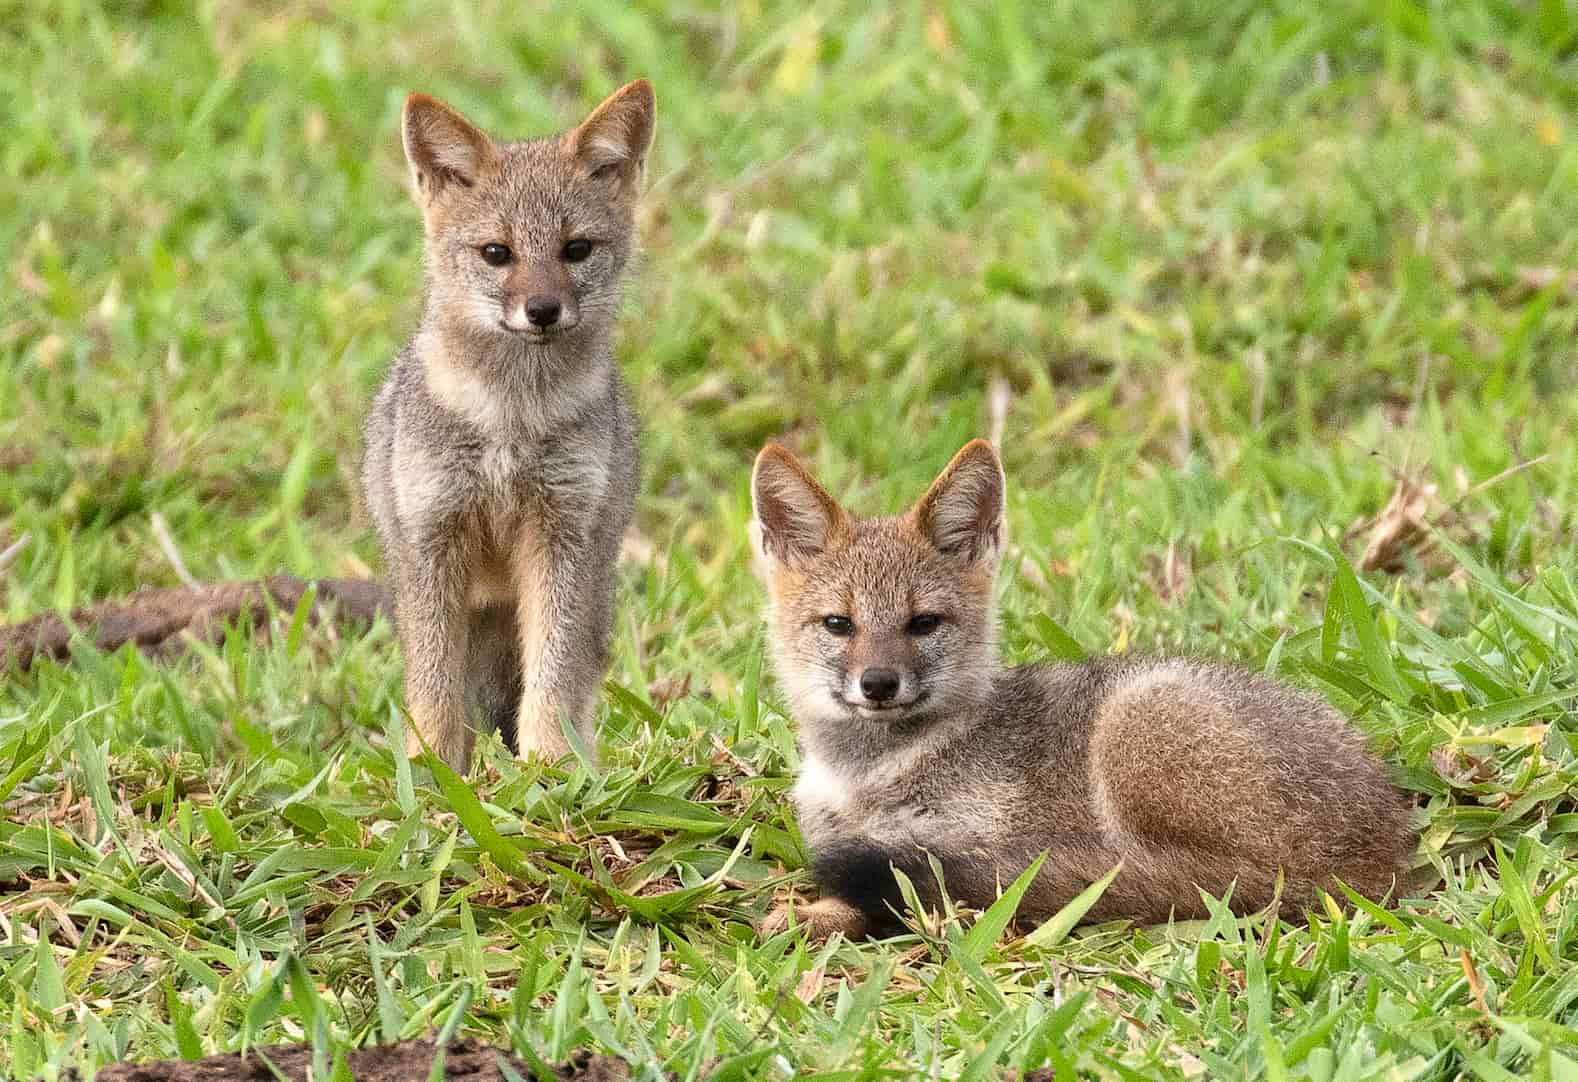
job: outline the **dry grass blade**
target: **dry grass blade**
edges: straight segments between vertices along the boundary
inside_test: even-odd
[[[1432,513],[1439,507],[1438,486],[1433,482],[1423,482],[1415,475],[1407,471],[1399,473],[1393,492],[1384,508],[1370,520],[1350,531],[1349,537],[1366,536],[1365,548],[1357,563],[1359,570],[1396,573],[1404,569],[1409,555],[1421,555],[1433,546],[1430,534]]]

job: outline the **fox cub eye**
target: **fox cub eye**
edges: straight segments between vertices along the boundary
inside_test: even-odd
[[[567,262],[575,263],[583,261],[591,254],[593,246],[591,241],[583,238],[576,238],[567,242],[562,249],[562,258]]]
[[[846,616],[838,615],[831,615],[824,618],[822,622],[825,629],[836,637],[847,637],[853,633],[854,627],[852,620]]]
[[[484,262],[492,266],[501,266],[509,262],[511,257],[511,251],[506,245],[495,243],[491,243],[481,246],[480,254]]]
[[[918,637],[930,635],[940,626],[941,618],[938,614],[917,614],[909,620],[905,630],[909,635]]]

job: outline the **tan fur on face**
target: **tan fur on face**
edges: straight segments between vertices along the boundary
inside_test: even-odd
[[[961,566],[961,550],[942,551],[927,532],[933,516],[920,507],[896,518],[858,519],[839,505],[792,454],[772,443],[759,454],[753,475],[755,523],[771,605],[769,624],[776,670],[809,749],[825,749],[829,763],[841,759],[838,746],[884,740],[903,715],[905,723],[930,718],[944,725],[959,711],[975,705],[986,689],[977,677],[990,671],[997,632],[992,596],[996,549],[985,543]],[[851,690],[866,667],[897,670],[919,698],[914,707],[879,719],[863,715],[851,706]],[[952,493],[975,483],[982,447],[1000,480],[989,445],[967,447],[964,469],[944,474],[927,498],[953,507]],[[920,639],[906,632],[909,619],[923,613],[944,617],[937,631]],[[830,634],[823,622],[831,614],[850,618],[855,630],[845,639]],[[979,538],[1000,533],[995,521],[980,523]],[[989,507],[989,503],[971,495],[970,506]],[[1000,516],[1001,486],[995,507]]]

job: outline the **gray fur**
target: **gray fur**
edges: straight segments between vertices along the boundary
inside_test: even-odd
[[[560,136],[498,144],[435,100],[414,94],[405,109],[405,141],[426,229],[426,303],[419,329],[398,355],[367,420],[364,486],[388,565],[406,670],[406,704],[417,731],[436,752],[457,769],[467,766],[473,744],[473,710],[515,727],[519,752],[557,757],[567,751],[559,716],[567,714],[587,744],[613,622],[615,564],[637,491],[636,421],[613,358],[613,329],[624,274],[635,248],[635,203],[651,129],[651,87],[635,82],[614,95],[583,125]],[[518,316],[524,297],[546,294],[564,305],[559,325],[523,334]],[[573,264],[561,256],[568,239],[593,239],[592,255]],[[487,244],[506,244],[513,254],[508,266],[492,267],[478,253]]]
[[[1199,891],[1231,895],[1234,911],[1252,912],[1273,900],[1279,869],[1288,908],[1302,910],[1339,879],[1365,895],[1379,898],[1397,885],[1416,841],[1408,803],[1348,721],[1328,704],[1255,673],[1190,659],[1129,657],[1005,669],[997,658],[992,589],[996,551],[938,549],[931,510],[940,496],[983,508],[976,537],[1000,537],[1001,496],[980,489],[996,454],[978,440],[959,455],[983,467],[964,471],[958,458],[914,511],[896,518],[858,520],[839,509],[815,550],[775,557],[773,530],[804,528],[786,520],[784,506],[825,508],[820,487],[784,504],[784,491],[816,482],[781,448],[762,452],[754,486],[772,606],[769,625],[773,659],[799,725],[804,760],[795,795],[801,828],[814,854],[842,854],[843,879],[824,878],[824,899],[798,914],[817,933],[859,934],[883,924],[877,904],[890,861],[914,874],[928,853],[941,859],[950,895],[971,905],[986,906],[1043,851],[1048,857],[1019,911],[1027,920],[1045,919],[1121,861],[1124,869],[1086,918],[1150,921],[1206,915]],[[914,689],[910,705],[882,710],[852,700],[850,675],[871,664],[898,671]],[[923,611],[942,615],[941,625],[924,636],[905,632],[911,617]],[[854,634],[832,637],[821,622],[834,613],[852,620]],[[951,477],[970,478],[968,491],[955,495]]]

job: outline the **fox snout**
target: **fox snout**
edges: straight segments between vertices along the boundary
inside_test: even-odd
[[[563,281],[554,281],[552,275],[529,273],[507,280],[502,301],[502,325],[513,332],[530,336],[542,336],[573,329],[580,321],[579,309],[567,275],[558,275]]]
[[[916,672],[878,665],[852,669],[845,677],[844,699],[855,707],[868,710],[898,709],[912,705],[922,697],[919,679]]]

